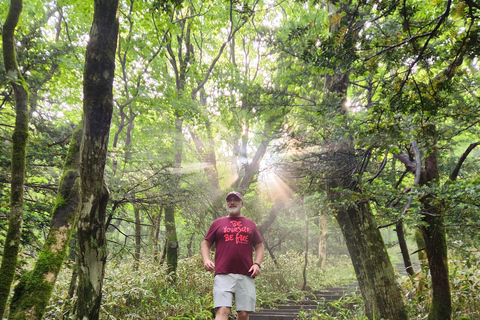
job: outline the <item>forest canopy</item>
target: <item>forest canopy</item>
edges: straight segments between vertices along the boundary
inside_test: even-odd
[[[153,318],[212,319],[211,275],[203,270],[198,248],[213,220],[225,215],[225,194],[235,189],[243,194],[245,216],[257,222],[267,252],[263,278],[258,279],[259,308],[332,285],[358,281],[360,292],[348,317],[340,318],[340,311],[330,314],[331,319],[476,319],[480,317],[479,231],[480,157],[480,5],[472,0],[338,1],[230,0],[214,1],[148,0],[42,1],[0,0],[2,28],[0,65],[0,243],[3,264],[0,270],[0,314],[14,320],[35,305],[38,318],[71,317],[95,310],[88,318],[114,319]],[[92,263],[95,253],[100,287],[81,282],[92,275],[82,274]],[[33,302],[36,290],[46,293],[46,300]],[[41,290],[35,277],[51,280]],[[94,290],[97,296],[86,299],[84,293]],[[409,276],[398,275],[398,268],[408,271]],[[306,318],[330,319],[311,314]]]

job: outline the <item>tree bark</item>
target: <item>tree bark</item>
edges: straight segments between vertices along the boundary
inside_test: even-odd
[[[385,319],[406,320],[408,316],[400,291],[396,284],[394,273],[384,242],[379,230],[376,226],[374,216],[368,201],[357,201],[351,204],[341,192],[359,192],[356,187],[356,182],[353,178],[355,174],[362,174],[362,170],[357,168],[354,158],[346,158],[355,153],[354,140],[348,138],[338,142],[331,156],[334,158],[332,172],[327,179],[327,196],[331,203],[340,200],[347,200],[345,204],[335,207],[336,217],[345,239],[356,274],[365,305],[366,316],[370,319]],[[326,75],[325,80],[325,88],[332,94],[332,98],[338,99],[337,110],[343,117],[348,117],[345,107],[349,72],[336,73],[332,76]],[[329,25],[333,37],[341,26],[347,26],[347,20],[354,18],[354,12],[350,12],[349,3],[341,3],[338,11],[334,2],[330,2],[327,9],[332,13],[348,13],[338,23]],[[353,39],[348,42],[354,44],[355,35],[350,35]],[[351,66],[343,65],[344,69],[348,70]]]
[[[327,219],[325,215],[320,215],[319,218],[319,227],[320,231],[319,242],[318,254],[319,258],[319,265],[322,270],[326,267],[327,255]]]
[[[165,210],[165,218],[164,216],[166,231],[166,257],[168,273],[172,276],[172,281],[176,281],[176,272],[178,261],[178,251],[179,247],[177,237],[175,217],[175,203],[172,201],[166,205]],[[175,148],[176,152],[174,157],[176,168],[174,169],[174,173],[180,174],[180,169],[182,161],[183,147],[183,119],[177,114],[175,121]],[[172,190],[176,190],[178,186],[177,177],[174,177]]]
[[[177,267],[178,259],[178,244],[174,213],[175,215],[175,206],[170,205],[165,208],[165,215],[166,237],[166,253],[167,267],[168,273],[172,276],[172,280],[175,280],[175,275]]]
[[[448,271],[448,260],[446,238],[446,232],[443,220],[443,213],[444,209],[441,204],[432,204],[435,195],[427,195],[420,199],[422,204],[424,225],[420,227],[425,243],[425,249],[429,263],[429,267],[432,280],[432,300],[428,320],[450,320],[452,312],[451,294]],[[424,186],[433,182],[438,183],[439,177],[438,166],[437,162],[438,156],[436,144],[434,143],[429,154],[425,159],[425,173],[422,177],[420,184]],[[436,136],[436,127],[427,128],[433,138]]]
[[[78,256],[76,256],[75,259],[72,270],[72,275],[70,280],[68,292],[67,297],[68,299],[72,299],[74,296],[75,292],[77,288],[78,272]]]
[[[305,235],[305,258],[303,272],[303,283],[302,290],[305,291],[307,290],[307,273],[308,261],[309,241],[309,220],[307,215],[305,218],[306,222]]]
[[[260,163],[264,156],[266,152],[268,145],[272,139],[271,135],[269,131],[271,130],[271,125],[267,122],[263,133],[263,137],[261,142],[251,162],[252,163],[247,164],[245,168],[245,174],[241,180],[239,186],[239,190],[241,193],[245,193],[253,182],[254,182],[254,178],[256,174],[258,174]]]
[[[268,244],[268,241],[264,238],[263,237],[264,242],[265,250],[266,248],[269,253],[271,258],[275,265],[278,267],[278,262],[272,249]]]
[[[366,314],[369,319],[394,319],[399,320],[408,319],[402,296],[394,278],[394,271],[381,235],[375,223],[372,211],[368,202],[358,202],[354,204],[336,207],[336,218],[344,235],[360,288],[365,304]],[[327,193],[329,200],[333,202],[340,199],[340,194],[335,189],[341,186],[345,188],[345,182],[338,179],[329,179],[328,184],[328,189]]]
[[[410,276],[414,276],[414,272],[409,253],[408,248],[406,242],[403,226],[403,221],[398,221],[400,222],[397,222],[395,231],[396,231],[402,256],[404,263],[405,269]]]
[[[135,260],[138,261],[140,260],[141,248],[141,227],[140,214],[140,210],[138,206],[134,205],[135,225]]]
[[[432,299],[430,311],[428,316],[428,320],[450,320],[452,311],[451,298],[451,292],[449,283],[447,249],[445,228],[443,224],[443,218],[438,210],[434,210],[437,211],[437,216],[426,215],[424,219],[427,225],[421,227],[422,233],[425,240],[425,248],[429,263],[429,267],[432,280]]]
[[[79,265],[79,271],[78,296],[76,314],[77,319],[90,319],[95,320],[99,318],[106,256],[106,207],[109,197],[109,193],[104,181],[104,175],[110,127],[113,109],[113,81],[115,69],[115,55],[119,27],[118,22],[118,0],[94,0],[94,14],[89,43],[87,47],[84,74],[84,133],[81,151],[81,200],[78,223]]]
[[[15,292],[10,307],[10,312],[9,319],[41,319],[50,298],[56,279],[67,253],[79,203],[80,148],[83,129],[80,125],[75,131],[70,142],[69,150],[65,162],[63,175],[61,177],[49,233],[32,271],[24,275],[20,281],[20,285],[15,288]]]
[[[160,230],[161,218],[163,209],[162,206],[159,210],[158,215],[153,217],[152,221],[153,235],[154,233],[153,242],[153,255],[154,261],[159,262],[160,258],[159,257],[159,245],[158,243]]]
[[[422,232],[418,226],[415,230],[414,234],[415,240],[417,247],[417,256],[419,260],[422,270],[426,270],[425,269],[428,265],[428,259],[425,250],[425,243]]]
[[[14,278],[23,226],[23,205],[24,183],[26,156],[26,148],[28,137],[28,124],[29,120],[28,111],[28,92],[26,88],[26,84],[20,72],[16,60],[14,33],[23,7],[22,0],[11,0],[8,14],[2,30],[3,51],[5,70],[10,83],[12,85],[15,97],[15,105],[16,113],[15,126],[12,138],[11,186],[9,222],[5,242],[0,270],[0,318],[3,316],[9,295],[12,282]]]
[[[432,286],[432,299],[428,320],[447,320],[451,319],[452,309],[448,270],[448,258],[446,242],[446,232],[443,220],[444,208],[442,203],[435,202],[435,194],[427,194],[420,199],[422,206],[422,220],[426,223],[419,227],[423,237],[425,251],[427,256],[431,276]],[[432,141],[428,142],[427,149],[429,152],[424,162],[424,168],[418,168],[417,160],[411,161],[407,156],[396,157],[403,162],[405,166],[409,171],[414,172],[421,169],[420,186],[427,186],[433,184],[438,184],[439,180],[438,162],[438,154],[436,142],[436,129],[434,125],[427,126],[423,129]],[[421,250],[421,243],[418,248]],[[419,239],[416,236],[418,244]]]

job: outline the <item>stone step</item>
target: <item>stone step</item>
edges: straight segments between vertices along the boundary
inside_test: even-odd
[[[330,288],[323,290],[314,291],[314,293],[318,293],[316,292],[323,293],[327,292],[330,293],[349,293],[353,292],[358,291],[358,288],[356,287],[333,287],[331,288]]]
[[[323,298],[334,298],[338,299],[346,295],[347,294],[332,292],[323,292],[319,293],[311,294],[305,296],[305,299],[310,300],[317,300]]]
[[[309,305],[285,305],[277,306],[277,309],[290,309],[305,310],[316,309],[318,308],[318,304],[311,304]],[[274,310],[272,309],[265,309],[268,310]]]
[[[346,295],[353,293],[358,291],[358,283],[353,283],[342,287],[336,287],[315,291],[305,296],[305,300],[297,301],[293,301],[289,304],[275,307],[277,309],[266,309],[257,311],[250,314],[249,320],[299,320],[299,313],[304,310],[308,310],[317,309],[321,305],[328,302],[337,301]]]
[[[281,314],[279,315],[286,314],[290,314],[297,315],[301,310],[305,310],[306,309],[296,308],[283,308],[279,309],[267,309],[258,311],[255,313],[262,314]]]
[[[300,305],[314,305],[316,304],[317,306],[320,302],[317,300],[299,300],[301,301],[296,301],[293,303]]]
[[[294,315],[290,314],[282,314],[284,315],[276,314],[264,314],[258,313],[254,312],[256,313],[251,313],[249,316],[249,320],[298,320],[299,318],[298,314]]]
[[[345,296],[333,296],[329,297],[319,297],[315,300],[321,303],[326,303],[330,302],[337,301],[344,297]]]

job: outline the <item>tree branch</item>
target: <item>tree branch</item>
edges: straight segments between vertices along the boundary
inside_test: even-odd
[[[480,142],[476,142],[469,145],[469,146],[466,150],[462,155],[458,161],[457,164],[452,172],[449,177],[449,178],[451,181],[455,181],[457,178],[462,165],[463,165],[464,162],[473,149],[480,144]]]

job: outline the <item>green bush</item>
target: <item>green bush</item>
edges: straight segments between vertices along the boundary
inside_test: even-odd
[[[212,298],[213,273],[204,271],[202,259],[198,255],[192,258],[180,259],[175,283],[167,274],[166,267],[161,266],[149,259],[145,259],[139,262],[136,269],[132,261],[109,261],[106,267],[106,272],[103,290],[103,298],[101,319],[136,319],[206,320],[214,318],[213,296]],[[278,256],[277,267],[270,258],[266,257],[262,267],[261,275],[256,279],[257,293],[257,307],[274,306],[295,297],[300,299],[305,293],[300,290],[303,283],[302,275],[304,263],[304,254],[290,252]],[[307,275],[308,285],[314,289],[318,289],[337,284],[353,281],[353,271],[347,256],[342,256],[330,261],[325,270],[320,270],[314,258],[310,258]],[[72,316],[72,307],[75,301],[66,299],[71,273],[68,268],[64,268],[58,279],[46,316],[49,319],[67,319]]]
[[[204,271],[202,259],[198,256],[179,260],[176,282],[172,282],[165,268],[147,259],[140,261],[136,269],[131,261],[118,262],[111,261],[107,264],[106,275],[103,290],[103,299],[101,319],[150,319],[189,320],[211,320],[214,316],[213,299],[212,295],[213,273]],[[302,291],[303,279],[304,255],[291,251],[277,257],[277,265],[268,256],[262,265],[261,274],[256,280],[258,308],[271,308],[289,301],[304,299],[308,292]],[[480,320],[480,257],[470,259],[469,264],[459,260],[450,260],[450,266],[453,308],[454,313],[452,318],[456,320]],[[310,291],[355,282],[353,268],[347,256],[330,257],[325,269],[318,268],[316,259],[313,255],[309,260],[307,271],[307,284]],[[428,314],[428,304],[430,300],[431,286],[429,277],[419,271],[413,278],[398,275],[398,280],[412,319],[424,319]],[[326,320],[341,319],[364,320],[363,302],[358,295],[345,298],[322,306],[315,310],[303,313],[302,318]],[[71,275],[67,267],[59,276],[45,319],[72,319],[72,308],[75,302],[65,298]]]

